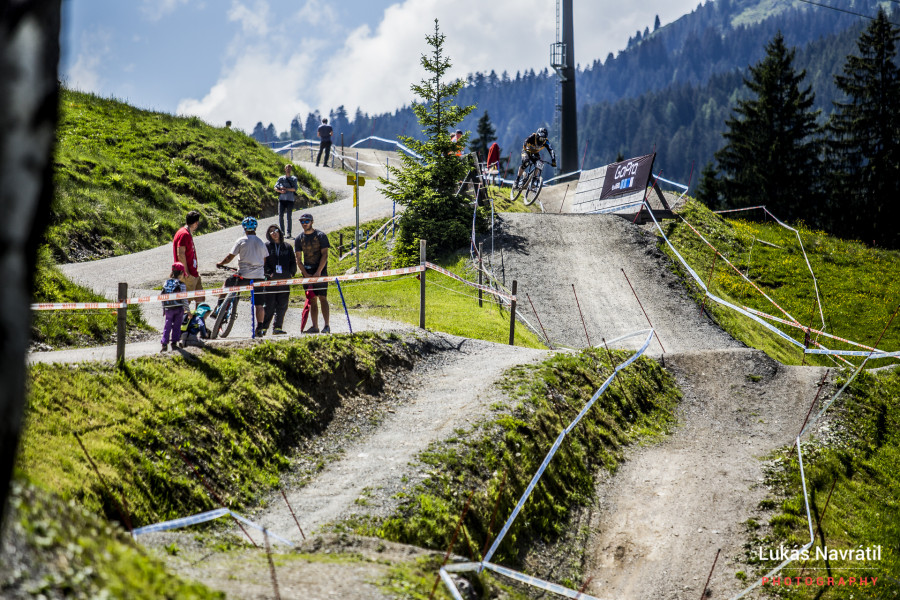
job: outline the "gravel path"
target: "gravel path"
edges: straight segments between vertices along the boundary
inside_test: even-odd
[[[588,564],[586,575],[594,578],[587,592],[602,598],[645,598],[694,599],[700,596],[718,550],[722,549],[710,585],[710,598],[728,598],[751,584],[734,578],[744,551],[745,523],[751,517],[761,520],[757,505],[765,496],[762,458],[777,448],[789,444],[799,431],[826,369],[817,367],[790,367],[779,364],[757,350],[736,349],[681,354],[667,357],[667,363],[686,395],[679,407],[680,429],[659,444],[634,451],[618,472],[600,485],[600,509],[589,519]]]
[[[670,262],[656,246],[656,239],[650,230],[634,226],[620,217],[603,215],[543,214],[509,213],[502,215],[503,223],[495,240],[494,272],[505,279],[508,286],[513,279],[518,281],[519,309],[534,326],[539,327],[528,298],[552,341],[569,347],[586,348],[587,341],[572,289],[574,284],[592,345],[647,327],[648,323],[622,270],[626,273],[659,336],[648,349],[658,355],[664,347],[666,353],[742,347],[707,319],[700,317],[698,308],[688,295],[681,280],[670,271]],[[639,342],[637,337],[616,346],[634,349]]]

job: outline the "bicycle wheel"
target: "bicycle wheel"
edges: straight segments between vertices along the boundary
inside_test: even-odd
[[[237,318],[237,313],[238,295],[235,293],[226,298],[219,310],[210,334],[210,339],[215,339],[220,336],[224,338],[228,336]]]
[[[510,195],[510,199],[512,202],[516,201],[522,192],[523,187],[516,187],[515,180],[511,186]]]
[[[525,193],[524,203],[527,207],[535,202],[542,189],[543,184],[543,180],[541,176],[535,176],[526,188]]]

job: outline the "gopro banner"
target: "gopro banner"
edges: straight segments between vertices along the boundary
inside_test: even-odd
[[[655,157],[655,153],[608,165],[601,193],[600,200],[624,194],[637,192],[646,188],[650,178]]]

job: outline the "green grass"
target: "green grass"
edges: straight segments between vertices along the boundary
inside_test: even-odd
[[[887,275],[900,271],[900,252],[869,248],[858,242],[842,240],[801,226],[797,227],[818,284],[827,333],[869,345],[874,344],[900,303],[900,280]],[[723,219],[696,202],[690,200],[679,213],[697,229],[725,256],[776,302],[803,325],[821,329],[813,282],[795,234],[775,224]],[[707,299],[706,305],[720,325],[734,337],[786,364],[800,364],[803,359],[802,351],[752,320]],[[783,314],[719,258],[715,263],[710,289],[712,293],[740,306],[747,306],[784,319]],[[666,235],[696,273],[707,283],[713,266],[713,251],[679,219],[663,224]],[[880,349],[900,350],[900,321],[895,321],[879,344]],[[777,327],[801,343],[805,339],[801,330],[775,323]],[[819,342],[830,349],[859,349],[822,337]],[[805,364],[835,365],[830,359],[808,355]],[[700,303],[699,288],[689,281],[689,286]],[[881,366],[888,361],[876,361],[870,366]]]
[[[359,532],[437,550],[446,550],[467,498],[472,494],[471,504],[453,551],[469,558],[478,559],[485,540],[495,536],[560,432],[566,427],[612,371],[605,353],[590,350],[575,354],[558,354],[537,365],[514,368],[503,385],[515,404],[511,411],[505,409],[480,425],[430,449],[419,456],[420,467],[431,475],[422,483],[400,494],[402,505],[397,513],[381,522],[350,523]],[[589,502],[594,492],[594,476],[599,469],[614,471],[623,458],[625,445],[669,431],[674,423],[673,410],[680,396],[673,379],[654,361],[641,359],[623,373],[568,436],[502,544],[495,559],[502,563],[517,562],[535,540],[551,541],[565,529],[572,508]],[[498,508],[497,520],[490,526],[495,504]],[[622,362],[627,353],[615,352],[616,360]]]
[[[211,590],[200,584],[187,582],[168,573],[161,562],[147,556],[121,528],[102,521],[96,516],[81,508],[63,502],[54,496],[33,486],[15,482],[10,500],[11,520],[5,535],[7,551],[16,550],[5,557],[9,560],[0,571],[0,592],[4,597],[71,598],[127,598],[139,600],[224,598],[223,594]]]
[[[882,562],[823,561],[815,559],[815,549],[811,550],[812,560],[787,568],[782,576],[818,576],[879,578],[877,585],[863,589],[848,586],[831,588],[823,597],[830,598],[896,598],[900,593],[900,477],[897,468],[900,458],[900,373],[896,369],[888,372],[863,373],[852,382],[847,394],[830,409],[835,419],[831,429],[837,434],[830,442],[812,441],[803,444],[804,464],[815,532],[821,522],[821,535],[817,535],[816,546],[842,550],[882,545]],[[762,505],[778,507],[770,519],[771,533],[751,541],[750,559],[760,575],[774,564],[752,560],[758,544],[767,549],[782,544],[797,548],[809,541],[809,536],[796,451],[785,449],[779,455],[780,460],[766,482],[776,490]],[[781,595],[790,598],[817,598],[818,587],[795,586],[791,589],[781,587]]]
[[[75,346],[110,344],[115,342],[117,315],[117,310],[72,310],[68,311],[34,311],[32,317],[31,340],[56,348]],[[72,302],[104,302],[108,300],[91,291],[68,280],[54,264],[47,248],[43,246],[39,252],[33,300],[37,303]],[[128,332],[148,331],[152,328],[143,320],[138,306],[132,304],[127,311]]]
[[[483,307],[478,307],[477,290],[433,271],[428,271],[426,277],[426,328],[465,337],[507,344],[509,337],[509,312],[493,301],[493,296],[483,294]],[[356,313],[417,325],[419,321],[419,281],[413,274],[396,278],[355,282],[342,282],[341,287],[352,319]],[[379,234],[379,240],[370,242],[360,253],[360,272],[394,268],[390,251],[391,239]],[[342,233],[347,252],[354,235],[354,226],[328,233],[332,248],[329,252],[329,274],[340,275],[356,267],[356,257],[351,255],[340,262],[339,241]],[[477,281],[477,273],[470,268],[468,253],[458,253],[429,259],[433,262],[471,281]],[[537,336],[520,323],[516,323],[515,345],[537,348],[545,347]],[[329,289],[333,319],[344,319],[337,287],[332,284]],[[384,218],[362,224],[360,238],[363,245],[366,237],[362,232],[366,230],[373,234],[388,219]],[[302,289],[294,288],[293,293],[302,296]]]
[[[285,160],[238,130],[211,127],[196,117],[186,118],[137,109],[121,102],[75,91],[63,90],[54,163],[56,190],[46,239],[56,260],[63,262],[134,252],[169,242],[189,210],[196,209],[203,214],[200,233],[236,224],[247,214],[258,216],[274,213],[278,199],[271,187],[282,173]],[[301,204],[326,202],[329,198],[319,182],[304,169],[296,166],[293,171],[301,183]]]
[[[124,496],[135,527],[220,506],[181,457],[179,450],[229,507],[246,506],[276,483],[289,455],[305,437],[318,433],[330,420],[342,394],[378,390],[382,384],[381,369],[405,361],[399,340],[358,333],[354,337],[335,335],[259,344],[248,349],[216,348],[196,356],[150,357],[126,362],[121,368],[106,364],[60,365],[36,365],[29,370],[30,396],[26,417],[27,427],[17,465],[31,481],[94,512],[122,521],[118,504]],[[77,432],[115,497],[108,496],[76,442]]]

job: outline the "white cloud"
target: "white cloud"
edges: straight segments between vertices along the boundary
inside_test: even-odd
[[[254,4],[252,8],[239,1],[234,0],[231,7],[228,12],[228,17],[230,21],[235,21],[240,23],[245,34],[255,35],[261,37],[268,35],[270,18],[269,15],[269,4],[263,0],[257,0]]]
[[[101,74],[105,62],[111,54],[111,36],[108,31],[99,28],[92,31],[87,31],[82,34],[79,41],[79,50],[76,60],[68,70],[67,75],[67,85],[72,88],[84,91],[99,92],[103,83],[103,78]]]
[[[156,21],[173,12],[181,5],[187,4],[188,0],[142,0],[141,5],[141,11],[149,21]]]
[[[322,35],[333,35],[338,25],[338,19],[337,14],[333,6],[324,0],[308,0],[296,14],[293,22],[300,23],[305,28],[310,26],[320,28]]]
[[[310,54],[297,54],[281,59],[274,57],[263,48],[247,49],[243,54],[220,78],[207,94],[200,100],[188,98],[179,101],[176,114],[195,115],[213,124],[222,125],[229,119],[238,127],[250,132],[257,121],[273,122],[280,131],[286,129],[291,119],[298,113],[306,114],[311,108],[303,99],[305,87],[311,76],[315,60]]]

